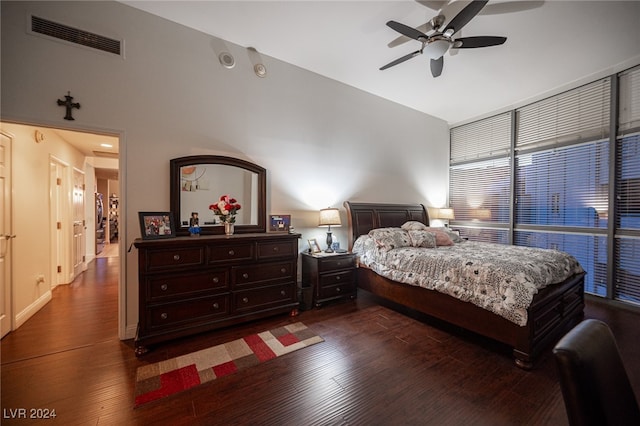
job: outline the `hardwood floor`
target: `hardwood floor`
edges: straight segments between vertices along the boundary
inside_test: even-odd
[[[564,425],[567,421],[553,361],[549,353],[535,371],[527,372],[515,367],[508,350],[498,344],[415,315],[404,315],[380,304],[368,293],[360,292],[357,300],[302,312],[298,318],[279,316],[162,345],[140,359],[134,357],[132,341],[121,342],[117,337],[117,291],[118,257],[96,258],[85,273],[70,285],[55,288],[51,302],[20,328],[1,341],[1,384],[2,424],[127,425],[131,424],[210,425],[432,425]],[[269,329],[293,321],[303,321],[326,341],[164,399],[133,409],[135,376],[137,367]],[[640,396],[640,313],[615,309],[589,300],[585,316],[607,321],[616,336],[636,394]],[[55,409],[56,419],[44,420],[10,418],[21,408],[28,409]]]

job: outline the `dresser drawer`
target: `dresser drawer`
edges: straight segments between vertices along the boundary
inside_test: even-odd
[[[233,267],[231,272],[232,276],[232,282],[233,288],[240,288],[244,286],[253,286],[278,280],[286,280],[295,282],[295,265],[293,261],[285,261],[281,262],[277,262],[243,266]]]
[[[188,323],[192,324],[200,320],[208,320],[228,315],[230,310],[229,301],[229,295],[220,295],[188,300],[151,307],[147,307],[146,312],[146,317],[148,327],[152,329],[173,327],[178,326],[183,323]]]
[[[159,301],[172,298],[192,295],[204,292],[218,292],[227,291],[229,287],[229,281],[227,269],[219,269],[210,271],[203,273],[173,275],[164,275],[147,278],[147,300],[150,302]]]
[[[334,256],[326,258],[322,258],[318,259],[318,270],[320,273],[329,271],[333,271],[355,267],[355,256],[351,255],[346,256]]]
[[[146,271],[152,271],[169,270],[186,267],[204,265],[204,247],[194,247],[192,248],[176,248],[160,250],[148,250],[147,254]]]
[[[250,243],[226,244],[217,246],[213,245],[208,246],[208,263],[212,264],[219,263],[225,263],[231,261],[239,261],[254,260],[255,258],[254,249],[255,245]]]
[[[284,241],[280,242],[272,242],[258,243],[258,259],[266,259],[280,257],[292,257],[297,252],[298,246],[297,241]]]
[[[286,303],[295,302],[297,296],[295,283],[288,283],[279,285],[264,287],[243,291],[238,291],[233,294],[234,302],[234,312],[239,313],[249,311],[255,311],[281,306]]]

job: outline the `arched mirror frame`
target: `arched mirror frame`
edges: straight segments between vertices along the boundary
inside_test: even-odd
[[[261,233],[266,232],[266,169],[247,161],[231,157],[211,155],[198,155],[171,159],[170,164],[170,209],[175,220],[178,224],[176,232],[177,236],[182,236],[189,235],[188,228],[183,227],[179,224],[181,208],[181,168],[184,167],[206,164],[221,165],[226,165],[240,168],[257,174],[258,178],[257,193],[257,224],[243,225],[238,224],[234,227],[236,233]],[[224,227],[220,226],[202,226],[200,234],[207,235],[224,234]]]

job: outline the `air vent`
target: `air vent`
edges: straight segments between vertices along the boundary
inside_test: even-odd
[[[31,31],[35,33],[41,34],[58,39],[118,55],[121,55],[121,41],[74,28],[35,16],[31,16]]]

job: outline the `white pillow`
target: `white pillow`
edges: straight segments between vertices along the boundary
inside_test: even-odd
[[[420,222],[416,221],[406,221],[400,228],[408,231],[411,230],[427,230],[428,228],[426,225]]]

